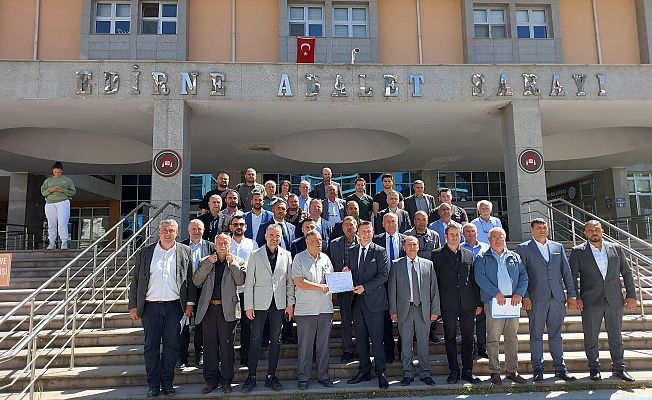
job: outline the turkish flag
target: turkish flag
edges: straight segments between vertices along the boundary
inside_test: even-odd
[[[314,63],[315,45],[315,37],[297,37],[297,63]]]

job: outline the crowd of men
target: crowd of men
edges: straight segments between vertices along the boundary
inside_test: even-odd
[[[441,189],[436,198],[424,192],[424,181],[414,181],[414,194],[406,198],[393,189],[393,175],[382,175],[383,189],[372,197],[367,194],[364,178],[355,179],[355,191],[344,200],[329,168],[323,168],[323,181],[310,191],[310,182],[301,181],[298,195],[291,193],[289,181],[279,182],[280,192],[276,193],[276,182],[256,183],[256,170],[247,169],[244,181],[231,190],[227,173],[218,174],[218,188],[208,193],[200,206],[205,212],[188,224],[188,239],[178,244],[179,227],[175,220],[163,220],[159,226],[159,241],[138,252],[129,293],[130,315],[135,320],[141,319],[145,334],[144,356],[150,397],[173,394],[174,366],[184,368],[189,362],[190,320],[194,316],[196,366],[203,367],[204,395],[220,387],[225,394],[232,391],[234,368],[234,339],[236,327],[240,323],[240,364],[250,371],[240,389],[250,393],[257,385],[256,375],[262,346],[268,349],[265,386],[277,391],[284,387],[276,375],[281,343],[298,343],[298,389],[307,390],[315,361],[318,383],[329,388],[335,384],[329,375],[329,344],[334,311],[333,296],[325,280],[328,273],[350,271],[354,290],[335,295],[341,317],[342,363],[359,360],[357,374],[346,381],[349,385],[371,380],[371,353],[379,388],[388,388],[385,366],[399,357],[404,370],[400,385],[406,386],[414,382],[414,344],[416,340],[419,380],[433,386],[428,341],[439,341],[434,329],[437,319],[443,322],[445,348],[450,372],[446,383],[482,382],[472,371],[475,357],[488,357],[491,384],[502,385],[499,352],[500,338],[504,336],[505,378],[520,384],[527,382],[518,372],[518,318],[499,318],[491,309],[509,303],[528,311],[533,382],[544,381],[543,334],[545,328],[557,378],[574,381],[564,362],[561,332],[567,308],[581,310],[586,355],[591,379],[601,380],[598,345],[601,322],[605,321],[614,375],[628,381],[634,380],[625,369],[622,330],[623,311],[636,309],[635,289],[630,266],[620,246],[603,240],[600,222],[588,220],[583,230],[588,241],[574,248],[568,259],[562,245],[548,239],[548,224],[543,218],[530,221],[532,238],[509,251],[500,219],[492,216],[492,203],[484,200],[477,203],[478,218],[469,221],[465,210],[453,204],[451,190]],[[458,360],[457,325],[461,334],[461,369]],[[623,300],[621,276],[627,293]]]

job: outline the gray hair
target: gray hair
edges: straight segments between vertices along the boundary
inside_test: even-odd
[[[500,227],[493,227],[495,228],[491,228],[488,233],[488,237],[490,238],[494,233],[498,232],[505,236],[506,236],[506,233],[504,229]]]
[[[305,234],[305,238],[306,240],[307,241],[309,237],[314,236],[318,237],[319,239],[323,239],[322,238],[319,232],[315,229],[309,231]]]
[[[383,222],[389,218],[393,218],[397,220],[398,220],[398,218],[396,214],[391,212],[389,212],[383,215]]]
[[[270,230],[275,229],[276,229],[282,232],[282,227],[280,224],[276,223],[271,223],[273,224],[268,225],[265,232],[268,233]]]
[[[171,225],[175,227],[178,231],[178,222],[174,219],[164,219],[159,222],[159,230],[164,226]]]
[[[477,207],[476,205],[477,210],[479,210],[481,205],[486,205],[491,209],[489,210],[493,210],[493,203],[488,200],[481,200],[477,202]]]
[[[188,225],[189,229],[192,225],[197,225],[201,227],[203,229],[205,229],[205,226],[202,220],[198,219],[194,219],[190,220]]]

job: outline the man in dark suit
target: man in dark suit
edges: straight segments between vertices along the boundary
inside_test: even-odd
[[[256,241],[260,228],[274,219],[274,214],[271,212],[263,209],[263,198],[261,193],[257,191],[253,191],[251,194],[251,210],[244,214],[245,222],[248,228],[245,232],[245,237]]]
[[[338,189],[335,185],[331,184],[326,187],[326,199],[322,200],[322,218],[329,221],[333,225],[340,223],[346,215],[346,202],[340,198],[338,198]]]
[[[432,252],[432,260],[437,275],[445,338],[445,345],[450,374],[447,380],[448,384],[457,384],[460,378],[471,383],[479,383],[480,379],[474,376],[472,371],[473,363],[474,332],[475,316],[481,313],[482,307],[479,288],[475,280],[473,265],[473,254],[469,251],[460,247],[461,233],[459,227],[455,225],[450,225],[445,229],[446,245]],[[458,319],[462,338],[462,372],[461,375],[457,357],[456,332]]]
[[[358,203],[354,201],[347,201],[346,206],[346,212],[347,216],[353,217],[356,223],[356,228],[364,219],[360,219],[360,212]],[[334,225],[331,237],[331,241],[336,238],[340,237],[344,235],[343,226],[343,222]]]
[[[287,210],[287,203],[281,199],[278,198],[272,209],[274,219],[259,227],[256,241],[259,247],[263,247],[266,242],[265,236],[267,227],[272,224],[276,224],[280,225],[282,232],[280,247],[284,249],[289,250],[292,242],[295,238],[295,226],[285,221],[285,218]]]
[[[290,251],[293,258],[299,253],[306,250],[307,246],[306,245],[305,234],[310,231],[316,229],[316,222],[312,218],[308,217],[303,222],[301,226],[302,233],[301,237],[297,238],[291,243],[290,247]]]
[[[412,225],[416,224],[414,219],[416,211],[424,211],[429,217],[436,208],[435,198],[431,195],[424,192],[425,186],[423,180],[416,180],[413,185],[414,194],[404,199],[404,209],[409,215]]]
[[[310,197],[322,200],[327,198],[327,189],[326,189],[328,185],[335,185],[337,189],[337,195],[340,196],[341,190],[340,184],[332,180],[332,172],[330,168],[324,167],[322,173],[323,181],[315,185]]]
[[[209,212],[201,215],[197,218],[203,222],[205,230],[204,229],[203,239],[206,240],[213,241],[215,237],[219,231],[219,227],[220,213],[223,201],[222,197],[218,194],[213,194],[215,195],[211,195],[208,201]]]
[[[199,267],[201,260],[214,252],[213,242],[202,239],[204,231],[204,224],[200,219],[195,219],[190,221],[188,226],[189,238],[181,242],[181,243],[190,247],[193,261],[193,272],[196,272]],[[185,325],[180,336],[180,348],[177,366],[181,369],[188,365],[188,349],[190,338],[190,325]],[[196,364],[200,368],[203,364],[203,336],[201,323],[195,319],[194,335],[194,345]],[[201,289],[197,288],[195,293],[198,300],[201,295]],[[195,318],[197,311],[195,306]]]
[[[404,248],[406,256],[394,261],[389,276],[389,311],[392,321],[397,322],[399,331],[405,338],[412,338],[416,335],[420,371],[419,376],[421,381],[430,386],[436,384],[431,376],[431,365],[429,357],[429,338],[430,324],[437,319],[441,312],[440,307],[440,298],[436,274],[431,261],[417,256],[419,243],[414,236],[405,237]],[[402,342],[401,355],[404,376],[400,383],[403,387],[409,385],[414,381],[413,361],[414,355],[412,339]]]
[[[206,394],[221,386],[224,393],[231,393],[231,386],[234,370],[234,334],[237,321],[241,316],[237,286],[245,284],[245,260],[235,255],[229,254],[232,238],[223,232],[215,238],[215,253],[203,259],[200,267],[193,276],[193,283],[198,287],[204,288],[198,301],[197,310],[197,320],[204,324],[203,329],[205,348],[205,362],[203,373],[206,384],[201,393]]]
[[[193,262],[190,248],[175,241],[178,234],[178,223],[172,218],[159,222],[159,238],[158,242],[143,248],[135,256],[135,264],[132,274],[129,291],[129,306],[131,319],[135,321],[141,319],[145,335],[144,356],[149,390],[146,397],[158,397],[162,385],[163,394],[170,395],[176,392],[173,386],[174,372],[179,350],[180,322],[184,313],[186,318],[190,318],[196,298],[196,287],[189,283],[193,273]],[[163,346],[161,352],[161,341]]]
[[[405,256],[405,252],[403,248],[404,235],[398,232],[398,223],[396,215],[392,213],[388,213],[383,216],[382,221],[385,233],[374,235],[373,242],[384,249],[385,248],[388,271],[391,270],[392,261]],[[383,339],[384,343],[386,362],[391,363],[395,360],[393,329],[391,318],[387,310],[384,317]],[[401,343],[401,337],[399,333],[399,337],[396,346],[400,355]],[[386,289],[389,287],[385,285]]]
[[[358,239],[356,235],[357,225],[355,218],[351,216],[346,216],[342,224],[343,235],[331,241],[328,254],[334,268],[334,272],[341,272],[346,267],[348,268],[351,264],[350,254],[349,249],[358,244]],[[354,296],[353,292],[343,292],[337,294],[337,301],[340,308],[341,330],[343,353],[340,360],[344,363],[352,362],[354,356],[353,339],[353,328],[352,303]]]
[[[387,196],[388,207],[380,211],[376,219],[375,230],[376,235],[384,232],[383,223],[383,216],[388,213],[396,214],[397,219],[397,228],[400,233],[403,233],[412,228],[409,215],[406,211],[398,207],[399,201],[399,193],[395,191],[391,191]]]
[[[228,189],[229,181],[229,175],[224,171],[219,171],[217,179],[217,188],[210,191],[205,194],[199,206],[200,210],[205,210],[209,211],[209,200],[212,195],[217,194],[221,196],[223,201],[225,198],[225,193]],[[224,208],[226,208],[225,202],[222,202]]]
[[[384,249],[372,242],[373,236],[373,228],[370,222],[363,222],[358,228],[359,245],[349,248],[350,268],[343,268],[344,272],[351,270],[354,286],[353,290],[354,298],[352,304],[353,321],[356,334],[357,347],[360,357],[359,369],[357,374],[346,382],[350,384],[356,384],[365,381],[369,381],[371,365],[369,349],[369,338],[373,347],[375,370],[379,383],[379,388],[388,388],[389,384],[385,374],[385,358],[382,335],[383,329],[383,318],[388,309],[388,299],[385,285],[388,279],[388,269],[387,260]]]
[[[573,248],[569,260],[575,285],[579,293],[580,299],[577,304],[582,316],[584,336],[584,345],[592,380],[601,380],[599,358],[598,337],[603,319],[608,335],[609,348],[612,360],[613,375],[627,381],[635,380],[625,369],[622,333],[623,308],[628,311],[634,311],[637,305],[634,282],[631,269],[622,247],[613,243],[608,243],[603,240],[603,231],[600,221],[591,220],[585,223],[584,230],[587,242]],[[625,287],[626,294],[623,302],[621,276]]]
[[[448,188],[443,188],[439,190],[438,198],[440,205],[445,203],[450,205],[451,211],[451,219],[459,224],[463,225],[468,222],[468,217],[466,211],[461,207],[452,204],[452,191]],[[431,221],[435,221],[441,218],[441,213],[439,213],[439,206],[430,214],[429,218]]]
[[[548,224],[543,218],[535,218],[530,222],[532,239],[518,245],[515,251],[519,254],[528,273],[528,289],[523,300],[523,308],[528,311],[531,357],[534,383],[544,381],[543,337],[544,329],[547,328],[549,346],[555,370],[555,376],[567,381],[576,381],[575,377],[568,372],[563,358],[562,327],[566,313],[565,309],[567,303],[569,308],[576,308],[576,293],[571,271],[563,245],[547,239],[548,233]],[[564,290],[568,293],[568,303]]]
[[[322,239],[323,252],[327,252],[328,242],[329,244],[333,229],[330,222],[321,217],[323,209],[322,208],[322,201],[318,199],[311,199],[309,207],[309,216],[316,224],[316,229],[319,233]],[[304,236],[302,228],[299,233],[297,233],[296,237]]]

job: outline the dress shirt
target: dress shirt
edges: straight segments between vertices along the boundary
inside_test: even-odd
[[[306,250],[297,254],[294,259],[292,265],[292,278],[302,278],[307,281],[314,283],[322,284],[326,283],[326,273],[333,273],[333,267],[331,262],[327,255],[320,253],[317,258],[313,258],[309,252]],[[326,293],[316,290],[311,290],[303,289],[297,286],[295,289],[295,315],[318,315],[322,313],[333,313],[332,293]]]
[[[164,250],[159,243],[155,246],[150,267],[150,277],[149,284],[146,296],[146,301],[172,301],[180,298],[176,280],[177,269],[176,262],[176,244],[168,250]]]
[[[542,256],[545,260],[547,262],[549,262],[550,257],[549,242],[546,238],[546,240],[544,244],[542,244],[539,242],[533,239],[537,246]]]
[[[191,249],[191,253],[193,261],[193,273],[196,272],[200,265],[200,262],[202,257],[201,252],[202,248],[202,244],[201,239],[199,243],[195,243],[191,241],[189,242],[189,246]]]
[[[276,249],[276,251],[272,253],[269,247],[266,246],[266,250],[272,273],[274,273],[275,268],[276,266],[278,253],[278,249]]]
[[[498,288],[501,294],[505,296],[511,296],[513,291],[511,278],[508,272],[505,259],[507,254],[506,248],[500,256],[492,249],[492,253],[497,262],[498,266],[497,273],[497,278]]]
[[[593,244],[589,243],[590,245],[593,256],[603,278],[605,280],[608,268],[608,256],[606,250],[606,246],[602,242],[602,247],[599,251]]]
[[[329,199],[328,204],[328,221],[333,225],[342,221],[340,216],[339,207],[337,202],[331,202]]]
[[[431,210],[428,209],[428,204],[425,196],[417,197],[419,196],[414,196],[416,208],[417,211],[423,211],[427,213]]]
[[[488,244],[478,241],[477,240],[475,246],[471,246],[468,242],[464,242],[461,246],[463,248],[468,250],[472,252],[474,257],[475,257],[479,254],[484,252],[491,248]]]
[[[477,228],[477,240],[484,243],[489,244],[488,233],[492,228],[497,227],[502,227],[501,220],[495,217],[490,216],[488,221],[483,220],[480,216],[471,221]]]
[[[312,199],[309,197],[308,196],[305,200],[302,196],[299,196],[299,208],[304,212],[308,213],[309,211],[309,204]]]
[[[252,232],[252,238],[256,239],[261,223],[263,212],[261,211],[262,212],[258,215],[252,212],[251,214],[252,220],[252,224],[251,228]]]
[[[414,293],[413,286],[413,282],[414,278],[413,275],[414,271],[412,265],[413,262],[416,270],[417,287],[421,287],[419,285],[421,281],[420,270],[419,263],[417,259],[412,260],[408,257],[406,257],[408,272],[409,283],[410,291],[410,303],[414,303],[413,295]]]
[[[231,243],[230,254],[240,257],[244,260],[246,265],[251,254],[254,250],[258,248],[257,244],[254,240],[244,237],[243,237],[239,243],[232,239]],[[244,293],[244,285],[242,285],[237,287],[237,293]]]
[[[391,258],[390,243],[390,237],[392,237],[393,243],[393,251],[394,257],[398,257],[400,250],[400,239],[397,231],[394,235],[390,235],[386,232],[386,247],[388,268],[392,269],[391,268],[392,262]]]

